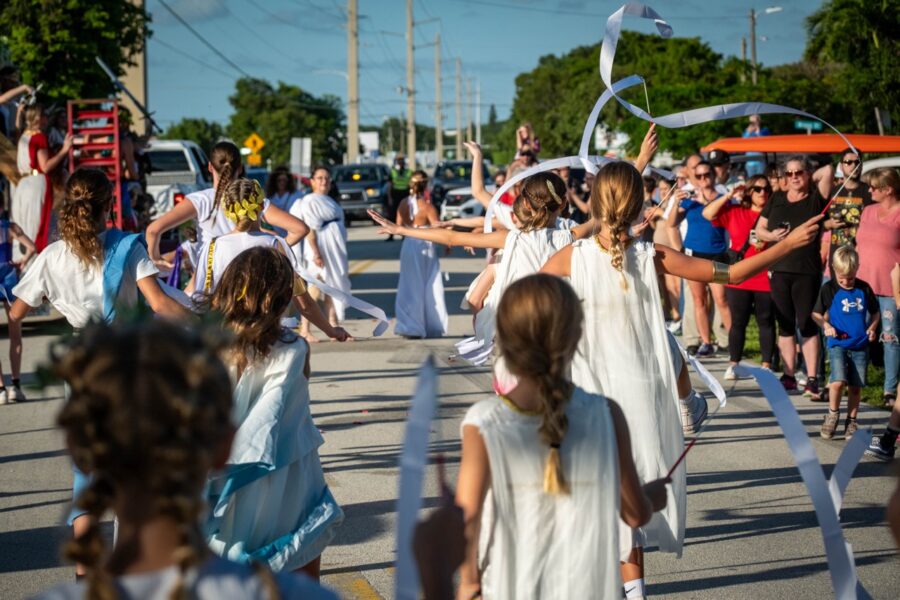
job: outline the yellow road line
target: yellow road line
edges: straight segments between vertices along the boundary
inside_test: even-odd
[[[345,600],[383,600],[383,598],[366,579],[358,573],[341,573],[337,574],[323,576],[323,583],[337,591],[339,596]]]
[[[349,269],[349,275],[355,275],[363,272],[369,268],[379,260],[375,259],[365,259],[367,260],[355,261],[354,260],[355,264]]]

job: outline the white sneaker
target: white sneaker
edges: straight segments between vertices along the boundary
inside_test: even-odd
[[[0,405],[4,405],[15,402],[15,400],[10,401],[10,400],[7,389],[3,389],[0,393]]]
[[[707,402],[704,396],[693,389],[685,400],[680,400],[681,415],[681,419],[683,427],[683,434],[688,435],[693,434],[699,431],[701,425],[708,415],[708,411]]]
[[[10,403],[19,402],[23,402],[27,400],[26,396],[18,385],[14,385],[7,388],[7,391]]]
[[[735,365],[729,365],[724,375],[724,379],[730,381],[748,379],[751,377],[750,373],[739,363]]]
[[[795,377],[797,384],[799,388],[805,387],[808,382],[808,377],[806,373],[802,371],[798,370],[795,373]]]
[[[678,332],[680,332],[682,323],[680,319],[679,321],[667,321],[666,326],[667,330],[674,335],[678,335]]]

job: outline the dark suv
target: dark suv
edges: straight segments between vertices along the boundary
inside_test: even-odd
[[[447,192],[451,190],[470,186],[472,166],[471,161],[441,161],[435,168],[431,183],[431,201],[436,206],[440,206]],[[483,173],[487,176],[488,170],[483,166]]]
[[[354,219],[369,220],[366,211],[372,209],[379,211],[383,211],[388,202],[391,184],[390,171],[387,165],[373,164],[343,165],[332,167],[332,178],[339,192],[336,199],[344,210],[347,225]]]

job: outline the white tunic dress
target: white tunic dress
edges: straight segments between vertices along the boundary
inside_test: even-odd
[[[560,449],[564,475],[572,487],[569,495],[549,495],[543,491],[543,472],[549,448],[538,436],[540,417],[524,415],[515,411],[496,396],[480,401],[469,409],[462,425],[477,427],[486,445],[490,464],[491,490],[487,497],[482,527],[482,540],[488,540],[486,548],[479,557],[482,569],[482,593],[486,600],[601,598],[621,598],[617,533],[619,520],[619,480],[615,431],[607,399],[576,388],[566,410],[569,426]]]
[[[213,251],[212,272],[212,278],[209,284],[209,294],[214,290],[228,266],[239,254],[251,248],[258,247],[276,247],[280,246],[293,265],[295,260],[294,255],[283,239],[270,234],[259,232],[241,232],[228,234],[217,238]],[[195,273],[195,284],[194,289],[197,294],[206,291],[209,253],[211,241],[206,241],[197,256],[198,263]]]
[[[305,222],[316,233],[316,241],[325,267],[319,267],[314,263],[311,245],[306,241],[303,246],[302,261],[309,272],[329,285],[349,295],[351,291],[348,262],[347,245],[347,234],[344,224],[344,211],[330,196],[316,194],[308,194],[292,206],[290,213]],[[333,299],[338,321],[344,320],[345,304],[336,298]],[[293,250],[298,253],[296,245]]]
[[[655,251],[651,243],[635,241],[625,251],[624,268],[628,289],[622,290],[620,273],[612,267],[609,254],[598,245],[593,237],[574,243],[571,265],[571,283],[582,302],[585,315],[584,331],[572,365],[572,381],[589,392],[606,395],[621,406],[630,429],[634,461],[642,483],[664,477],[683,449],[684,443],[670,346],[667,339],[654,261]],[[655,515],[642,529],[644,535],[635,535],[635,545],[658,545],[661,551],[681,554],[684,535],[686,511],[685,469],[681,468],[674,474],[666,508]],[[622,551],[628,550],[627,540],[623,540]]]
[[[440,268],[440,263],[433,242],[405,237],[402,243],[400,255],[400,272],[395,305],[396,321],[394,334],[415,337],[439,337],[445,335],[448,327],[448,316],[445,303],[443,283]],[[408,197],[401,209],[409,211],[410,219],[414,221],[418,211],[418,206],[414,197]]]
[[[17,147],[17,167],[22,177],[16,186],[11,199],[11,219],[20,226],[26,236],[33,241],[35,241],[40,227],[47,180],[43,173],[34,174],[31,165],[29,150],[31,135],[26,133],[19,140]],[[13,244],[13,258],[18,261],[23,255],[19,248],[19,244]]]

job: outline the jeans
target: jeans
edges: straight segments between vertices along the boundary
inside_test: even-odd
[[[898,343],[898,336],[900,329],[897,322],[898,316],[898,310],[894,298],[890,296],[878,296],[881,315],[881,324],[882,330],[881,339],[884,349],[885,374],[883,392],[888,393],[896,393],[898,384],[898,369],[900,369],[900,343]]]
[[[828,347],[829,362],[831,366],[830,383],[839,382],[844,382],[850,387],[865,388],[868,362],[868,352],[865,348],[860,350],[850,350],[837,346]]]

